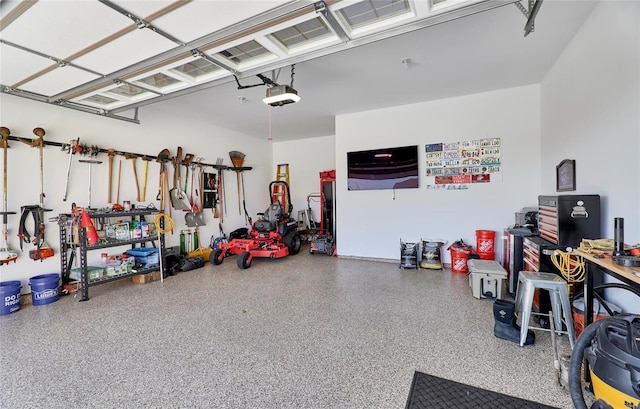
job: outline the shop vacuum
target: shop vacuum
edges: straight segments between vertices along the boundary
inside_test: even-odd
[[[591,382],[591,388],[596,401],[591,405],[590,409],[640,409],[640,315],[630,314],[620,314],[597,321],[588,326],[579,337],[575,344],[570,363],[569,376],[569,385],[572,400],[576,409],[587,409],[584,397],[582,393],[582,370],[583,358],[587,360]]]

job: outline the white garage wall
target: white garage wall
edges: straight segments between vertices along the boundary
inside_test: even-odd
[[[205,163],[215,163],[218,157],[224,158],[223,164],[231,166],[229,152],[235,149],[246,154],[244,165],[254,169],[244,172],[247,211],[252,215],[264,210],[264,193],[272,175],[271,148],[266,140],[247,136],[230,130],[217,127],[203,118],[193,115],[191,110],[180,98],[140,109],[141,125],[105,118],[11,96],[0,94],[0,125],[9,128],[12,136],[35,138],[32,130],[39,126],[46,130],[45,141],[67,143],[72,139],[80,138],[80,142],[89,145],[156,156],[164,148],[168,148],[173,156],[181,145],[184,153],[190,153],[203,158]],[[55,146],[45,146],[44,153],[45,206],[54,210],[45,214],[47,218],[69,212],[72,201],[83,207],[88,204],[88,164],[78,163],[79,159],[89,159],[74,154],[67,202],[62,201],[67,169],[68,155]],[[8,210],[19,212],[20,206],[38,204],[40,188],[38,150],[16,141],[11,141],[8,153]],[[22,293],[30,292],[27,279],[35,275],[60,271],[59,244],[57,223],[46,223],[46,239],[48,244],[56,250],[56,256],[40,262],[28,259],[28,250],[34,246],[26,246],[16,263],[0,266],[0,281],[19,280],[23,282]],[[239,215],[235,172],[226,171],[225,178],[227,212],[224,223],[225,233],[245,225],[244,215]],[[107,193],[108,167],[106,154],[100,154],[96,159],[104,162],[92,168],[92,207],[107,207]],[[117,156],[114,162],[114,201],[118,162],[122,160],[122,178],[120,199],[135,202],[135,186],[131,161]],[[152,202],[159,208],[157,200],[159,164],[150,161],[145,206]],[[212,210],[206,209],[204,214],[207,225],[201,228],[201,239],[206,247],[212,235],[218,235],[218,220],[214,221]],[[185,227],[184,212],[172,211],[175,224],[174,233],[166,236],[168,246],[179,245],[179,231]],[[19,241],[16,237],[19,215],[11,215],[8,220],[9,228],[9,246],[19,251]],[[137,159],[138,178],[142,184],[143,162]],[[89,261],[100,258],[100,251],[89,252]],[[113,254],[127,249],[118,247],[110,250]]]
[[[415,242],[423,238],[442,238],[450,243],[459,239],[475,246],[475,231],[479,229],[497,231],[496,246],[497,258],[501,257],[500,238],[504,228],[514,223],[514,213],[525,206],[535,206],[540,188],[540,171],[539,86],[533,85],[461,97],[338,116],[336,122],[336,150],[338,241],[338,255],[346,256],[399,260],[399,241]],[[502,138],[503,181],[499,182],[472,186],[466,191],[430,191],[425,188],[425,144],[481,138]],[[346,183],[347,152],[419,144],[420,189],[368,191],[348,191]],[[444,261],[450,261],[447,253]]]
[[[542,115],[542,178],[544,191],[554,191],[555,167],[564,158],[576,159],[577,193],[599,193],[602,197],[602,218],[603,237],[614,238],[614,217],[623,217],[625,221],[625,243],[632,244],[640,242],[640,163],[637,159],[640,155],[640,3],[624,1],[600,2],[589,18],[545,78],[541,85]],[[624,307],[626,311],[640,313],[638,298],[626,292],[617,290],[607,297]]]
[[[290,172],[291,201],[293,205],[293,214],[296,218],[299,210],[307,209],[307,195],[320,192],[320,185],[319,172],[335,169],[335,136],[328,136],[308,139],[273,143],[273,176],[274,180],[276,165],[288,163]],[[313,216],[316,222],[320,222],[320,207],[317,199],[310,202]],[[267,187],[263,189],[265,195],[264,208],[268,206]]]
[[[603,213],[602,222],[604,237],[613,238],[614,217],[625,217],[625,236],[631,244],[640,241],[640,183],[637,177],[640,173],[638,157],[640,150],[640,2],[601,2],[545,78],[541,85],[542,113],[542,170],[543,190],[552,192],[555,187],[555,166],[564,158],[576,160],[577,193],[594,193],[603,196]]]

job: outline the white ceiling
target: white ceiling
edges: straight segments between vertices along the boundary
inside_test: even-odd
[[[510,1],[446,0],[434,6],[427,0],[410,1],[413,16],[401,22],[367,32],[352,30],[341,21],[338,9],[362,0],[327,1],[329,18],[338,21],[338,31],[321,45],[286,52],[270,40],[269,33],[317,15],[311,1],[256,1],[220,0],[140,1],[122,0],[111,2],[88,1],[40,0],[18,13],[27,2],[0,0],[0,80],[2,92],[129,119],[134,119],[133,107],[140,107],[138,119],[144,123],[146,105],[153,103],[201,115],[217,125],[262,138],[269,135],[269,117],[273,141],[333,135],[335,115],[539,83],[595,6],[596,1],[570,0],[544,0],[536,17],[534,32],[524,37],[525,15]],[[182,83],[155,93],[118,100],[111,106],[90,105],[84,98],[93,95],[109,96],[109,90],[119,86],[121,79],[132,84],[138,79],[194,59],[189,51],[196,48],[227,69],[203,82]],[[291,63],[296,63],[293,86],[302,98],[299,103],[271,108],[262,102],[267,86],[239,90],[230,70],[238,75],[241,85],[262,83],[255,74],[261,73],[281,84],[289,84]],[[235,65],[216,54],[253,38],[274,54],[270,58]],[[131,18],[115,10],[114,6],[142,18],[156,29],[138,29]],[[401,62],[406,58],[412,60],[407,66]],[[62,65],[47,57],[65,61]],[[523,1],[525,10],[532,6]]]

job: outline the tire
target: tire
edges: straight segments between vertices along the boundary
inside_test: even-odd
[[[250,268],[251,264],[251,260],[249,258],[251,253],[247,252],[243,252],[238,256],[237,260],[237,264],[240,269],[246,269]]]
[[[283,241],[289,250],[289,254],[293,255],[297,254],[300,250],[301,246],[301,238],[299,234],[295,231],[291,231],[284,236]]]
[[[223,261],[224,259],[224,251],[220,249],[215,249],[211,254],[209,260],[212,264],[216,265],[220,265]]]

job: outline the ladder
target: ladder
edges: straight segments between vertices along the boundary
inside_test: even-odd
[[[288,213],[288,209],[289,203],[288,204],[284,186],[280,185],[274,185],[272,193],[271,203],[280,202],[283,207],[284,211]],[[289,186],[289,164],[278,164],[276,170],[276,181],[282,181],[286,182],[288,188]]]

